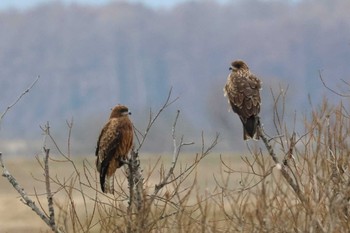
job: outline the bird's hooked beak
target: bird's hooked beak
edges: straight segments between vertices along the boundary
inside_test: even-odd
[[[232,66],[230,66],[229,69],[230,71],[234,71],[238,69]]]
[[[122,115],[127,116],[127,115],[131,115],[131,112],[129,111],[125,112],[123,112]]]

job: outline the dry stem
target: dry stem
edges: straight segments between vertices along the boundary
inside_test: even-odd
[[[3,176],[8,179],[8,180],[12,185],[16,191],[20,194],[23,199],[23,203],[30,207],[53,231],[57,233],[63,232],[55,225],[54,221],[38,208],[34,201],[31,200],[28,195],[18,182],[11,174],[6,168],[2,158],[2,154],[0,151],[0,163],[3,170],[3,172],[2,176]],[[50,215],[51,217],[51,213],[50,211]],[[49,208],[50,210],[50,205]]]

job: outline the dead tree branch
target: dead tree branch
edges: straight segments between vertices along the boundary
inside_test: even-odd
[[[169,106],[179,98],[171,99],[172,89],[170,89],[167,98],[154,117],[151,109],[149,115],[149,120],[145,132],[142,134],[135,126],[134,129],[136,138],[139,143],[137,149],[133,148],[130,154],[130,157],[126,163],[128,166],[126,171],[128,180],[129,198],[127,210],[127,215],[126,232],[133,232],[136,228],[138,233],[144,230],[146,218],[146,212],[149,211],[149,208],[155,197],[151,200],[147,200],[147,203],[143,196],[145,191],[143,185],[144,179],[142,175],[142,170],[140,166],[139,151],[142,147],[149,133],[155,122],[163,111]],[[138,138],[138,135],[141,135],[141,139]],[[138,218],[135,223],[134,218]],[[178,117],[179,113],[176,117],[176,122]],[[134,211],[134,207],[136,207],[136,211]],[[176,123],[175,124],[173,127],[175,127]],[[174,134],[174,128],[173,131]]]
[[[24,91],[20,95],[14,102],[7,107],[5,111],[1,114],[0,119],[0,125],[1,127],[1,123],[3,119],[9,110],[19,102],[23,96],[29,92],[38,81],[40,77],[39,75],[28,88]]]
[[[62,232],[54,223],[52,226],[52,222],[50,218],[45,213],[40,210],[33,200],[30,199],[28,195],[22,187],[15,178],[11,174],[7,169],[3,161],[2,157],[2,153],[0,151],[0,162],[3,172],[2,176],[8,179],[8,180],[14,188],[20,195],[23,199],[23,203],[30,207],[55,233],[59,233]]]
[[[51,190],[50,180],[49,165],[49,154],[50,150],[44,147],[43,149],[45,153],[44,163],[45,167],[44,171],[45,173],[45,180],[46,192],[48,204],[49,216],[49,220],[51,228],[52,229],[54,230],[56,227],[54,210],[53,203],[53,196]]]
[[[313,214],[313,210],[314,209],[310,208],[310,203],[304,192],[301,189],[299,184],[297,180],[292,178],[292,177],[287,170],[289,167],[288,162],[287,164],[281,163],[279,161],[273,149],[265,135],[263,134],[260,126],[258,126],[258,130],[260,131],[260,135],[263,142],[270,155],[274,161],[276,165],[276,168],[280,170],[282,175],[294,191],[302,204],[307,212],[311,215]],[[319,230],[322,232],[327,232],[323,230],[323,229],[322,225],[318,219],[315,219],[314,222]],[[295,178],[293,171],[292,174]]]
[[[272,147],[267,138],[263,133],[263,131],[259,125],[258,130],[260,131],[259,134],[269,154],[272,158],[276,165],[276,169],[277,167],[281,172],[283,176],[295,192],[302,203],[305,204],[307,203],[307,198],[306,200],[305,196],[301,190],[299,184],[290,176],[284,163],[280,163]]]
[[[145,141],[150,130],[155,122],[163,111],[172,104],[180,98],[178,97],[174,98],[176,99],[171,99],[172,89],[172,87],[169,91],[168,95],[164,103],[155,115],[153,118],[153,116],[152,109],[150,109],[149,117],[149,121],[145,131],[143,134],[138,130],[134,127],[136,137],[139,142],[139,146],[136,148],[135,152],[138,153]],[[141,134],[141,139],[139,140],[137,136],[138,135],[137,133]]]
[[[132,218],[134,212],[132,207],[136,206],[136,213],[138,221],[138,228],[140,231],[143,227],[144,223],[142,216],[141,218],[137,215],[143,214],[144,201],[143,192],[144,191],[143,186],[143,181],[144,179],[142,175],[142,170],[140,166],[140,162],[138,154],[134,149],[132,149],[130,157],[127,164],[128,166],[127,174],[129,190],[129,199],[127,213],[128,213],[127,226],[127,232],[133,232],[132,227],[135,223]]]
[[[344,94],[334,90],[335,89],[330,88],[326,83],[323,78],[320,69],[319,71],[319,77],[324,87],[333,93],[337,95],[342,97],[349,98],[350,96],[349,94]],[[345,84],[349,86],[350,84],[344,80],[342,80]]]
[[[178,160],[180,154],[181,148],[182,150],[183,146],[192,145],[194,144],[194,142],[184,143],[183,140],[183,136],[182,136],[178,145],[177,146],[176,136],[175,134],[177,121],[180,113],[179,109],[177,112],[177,113],[172,129],[172,136],[174,149],[173,150],[173,155],[172,159],[171,166],[169,169],[167,174],[159,184],[155,185],[155,189],[153,195],[152,194],[153,200],[155,197],[162,188],[166,185],[170,183],[168,180],[169,180],[170,176],[174,174],[174,170]]]

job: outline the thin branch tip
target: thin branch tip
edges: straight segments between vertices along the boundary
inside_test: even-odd
[[[336,91],[328,86],[324,80],[322,76],[322,73],[320,69],[319,71],[319,77],[324,87],[328,90],[337,95],[341,97],[344,97],[349,98],[350,96],[349,94],[344,94],[337,91]],[[348,82],[344,82],[348,85],[350,84]]]
[[[9,110],[19,102],[25,94],[27,94],[34,86],[38,81],[40,77],[39,75],[30,85],[29,87],[25,89],[13,103],[8,106],[7,107],[5,111],[1,114],[0,119],[0,125],[1,127],[1,123],[3,119]]]

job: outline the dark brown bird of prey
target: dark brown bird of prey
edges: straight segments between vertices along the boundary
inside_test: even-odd
[[[106,193],[113,193],[114,189],[114,181],[113,176],[117,168],[121,167],[127,159],[133,144],[133,126],[128,116],[130,113],[127,107],[122,105],[117,105],[112,111],[110,117],[108,121],[103,128],[99,136],[95,155],[97,156],[96,160],[96,164],[97,170],[100,174],[100,182],[102,191]]]
[[[259,138],[259,133],[257,129],[259,122],[259,117],[258,115],[260,111],[261,100],[260,96],[261,82],[256,76],[251,73],[246,63],[241,60],[237,60],[232,62],[230,67],[231,73],[228,75],[227,82],[224,88],[224,95],[227,96],[229,104],[231,105],[233,111],[238,114],[243,124],[243,139],[246,140],[252,138],[258,140]]]

